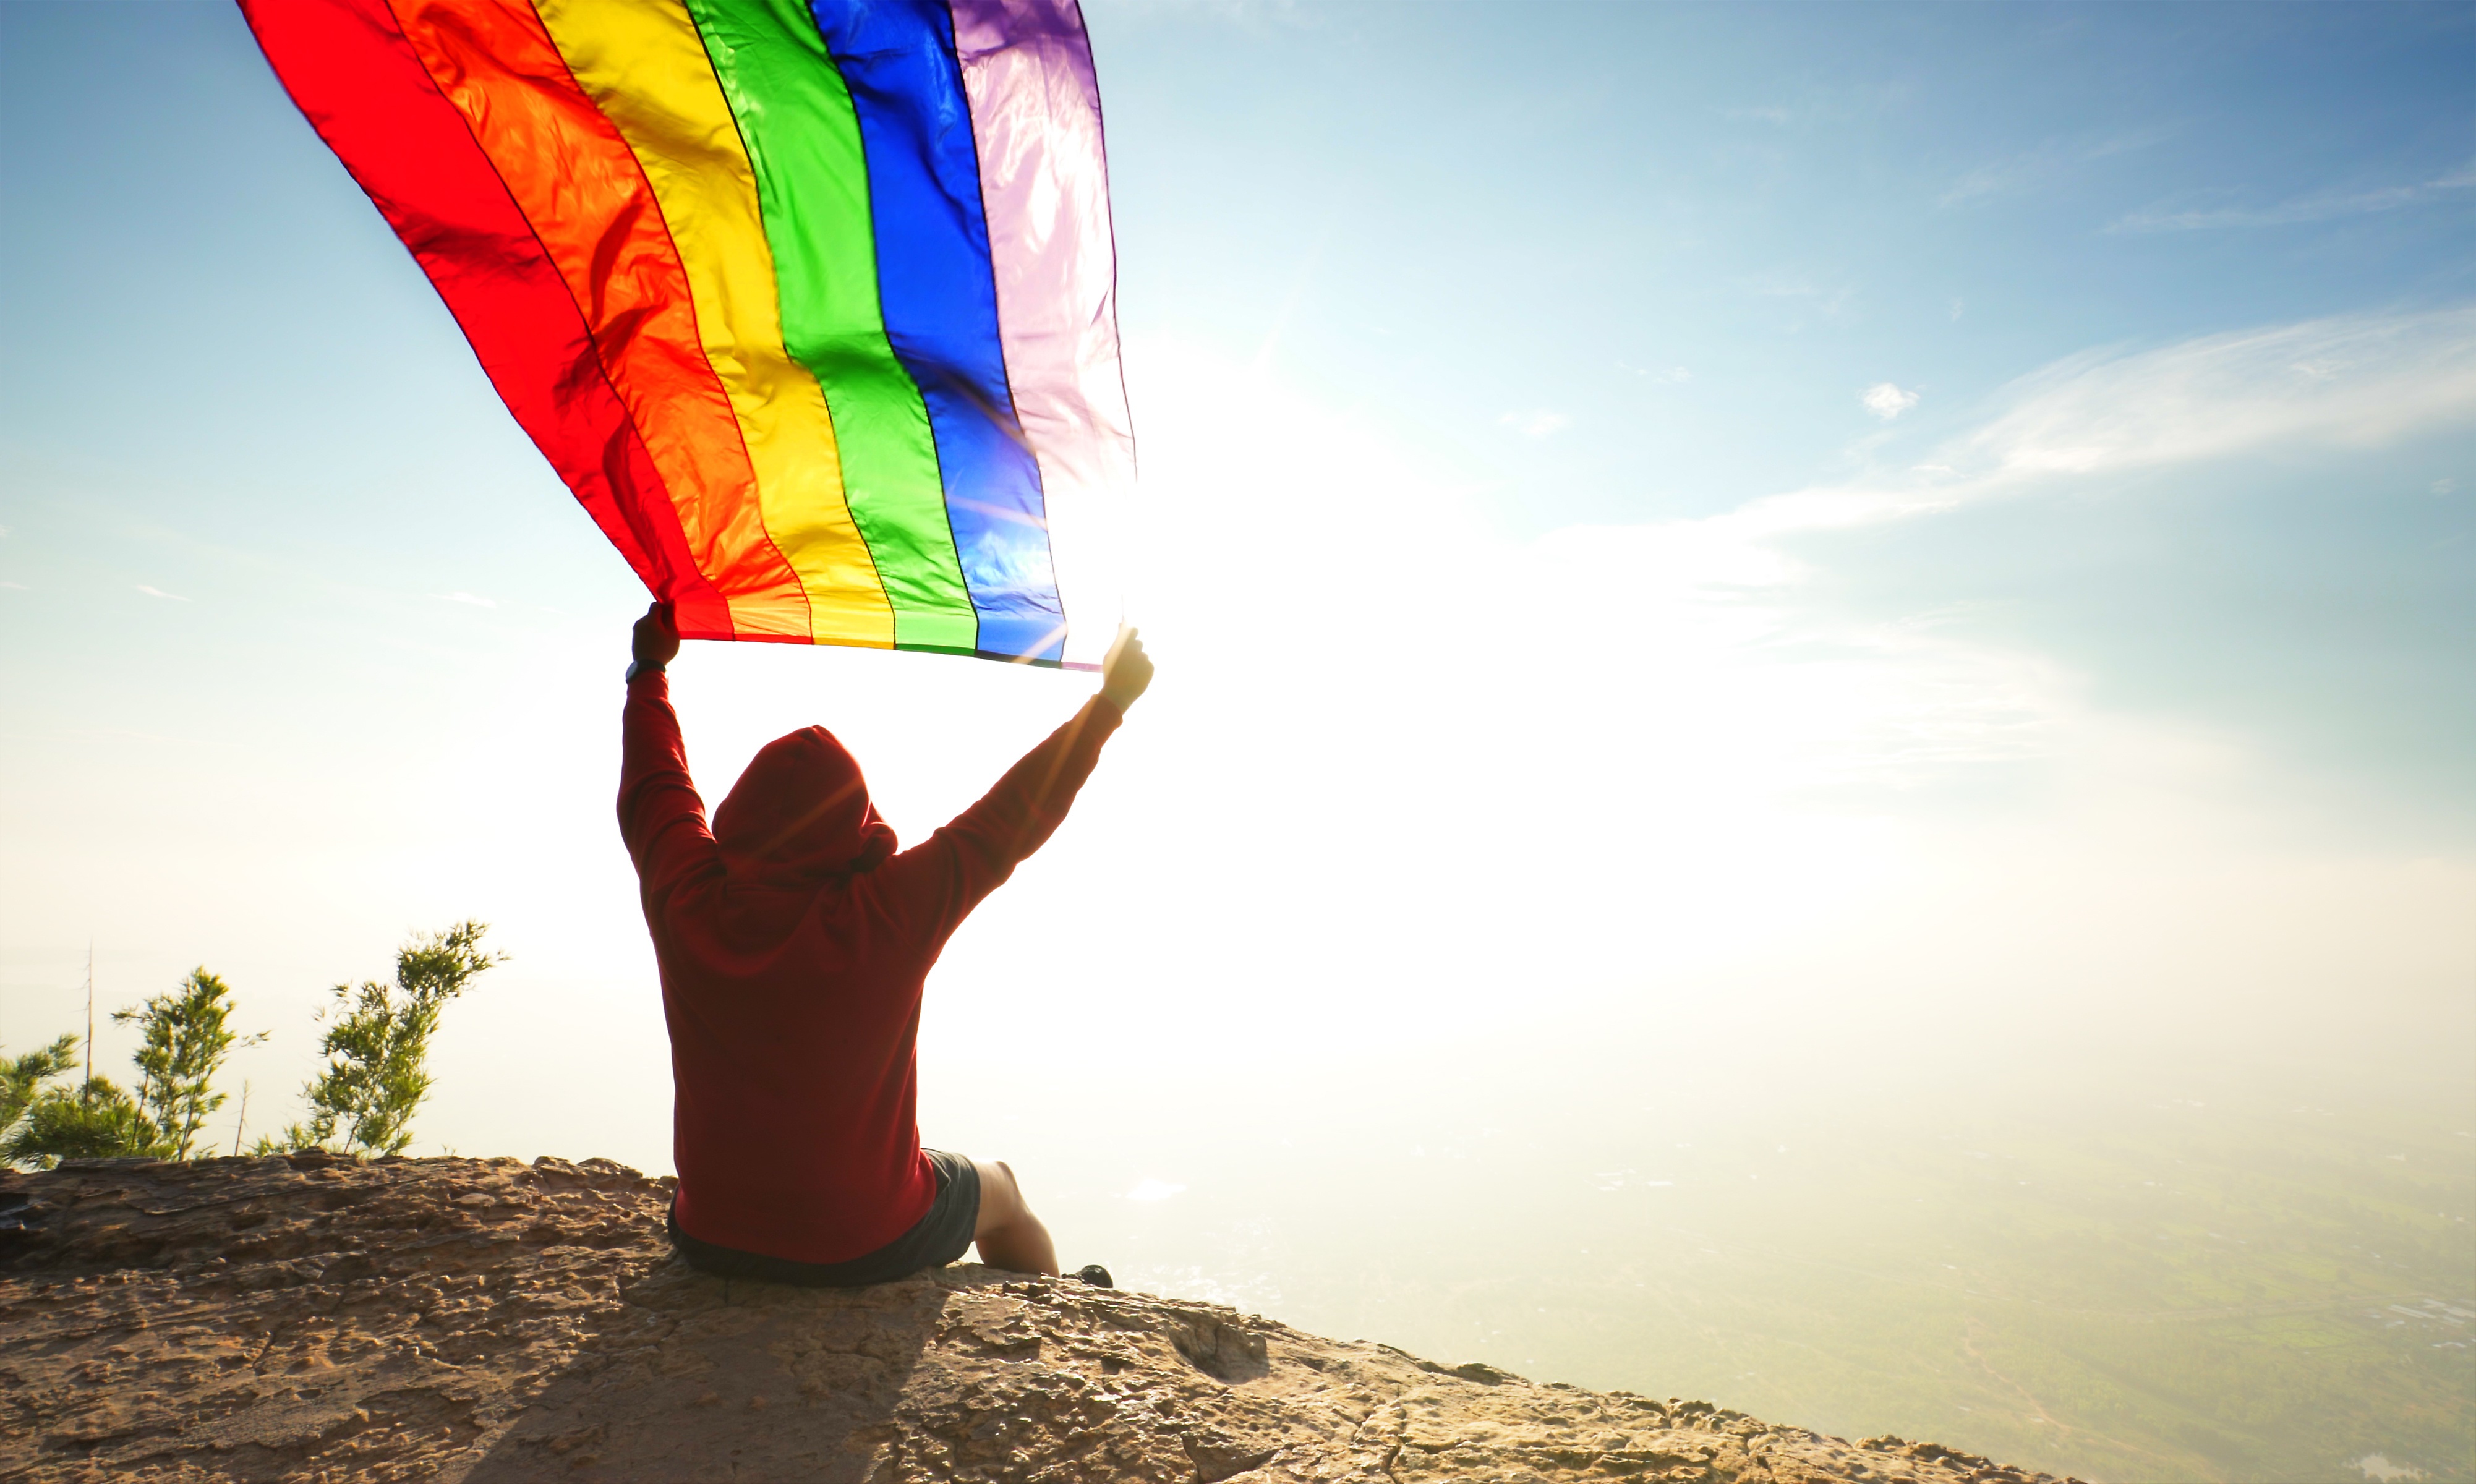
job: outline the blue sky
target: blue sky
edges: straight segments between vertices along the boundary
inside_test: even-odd
[[[2349,314],[2419,315],[2476,296],[2476,113],[2464,97],[2476,15],[2467,7],[2069,6],[1542,8],[1417,7],[1235,7],[1201,76],[1171,60],[1195,35],[1196,11],[1160,6],[1129,25],[1109,94],[1118,113],[1161,121],[1117,146],[1121,188],[1153,210],[1127,213],[1127,309],[1137,324],[1236,346],[1261,333],[1296,385],[1395,424],[1465,468],[1510,530],[1711,514],[1777,491],[1891,472],[1988,420],[2017,380],[2072,357],[2155,351],[2191,338]],[[2218,722],[2383,800],[2389,825],[2443,807],[2466,829],[2476,589],[2464,581],[2476,450],[2464,402],[2374,448],[2301,449],[2268,439],[2161,476],[2109,472],[2041,499],[1799,544],[1822,568],[1830,600],[1877,616],[1929,610],[2067,656],[2109,703]],[[1918,400],[1891,423],[1869,413],[1858,393],[1887,381]]]
[[[1509,25],[1501,7],[1240,7],[1217,27],[1183,7],[1136,8],[1111,41],[1110,103],[1121,127],[1115,151],[1128,239],[1127,307],[1137,322],[1213,335],[1287,320],[1282,362],[1326,396],[1424,412],[1429,431],[1493,426],[1504,408],[1538,404],[1573,418],[1575,436],[1517,453],[1480,444],[1473,456],[1514,466],[1530,522],[1704,512],[1809,480],[1870,426],[1848,389],[1886,380],[1924,393],[1902,431],[1915,441],[1961,424],[1985,396],[2025,371],[2099,345],[2157,343],[2243,326],[2466,296],[2476,133],[2459,97],[2470,39],[2464,7],[1540,7]],[[1180,63],[1200,30],[1215,31],[1210,68]]]
[[[1099,1066],[1144,1038],[1202,1034],[1228,1055],[1330,1055],[1357,1028],[1448,1036],[1633,1005],[1805,1005],[1820,971],[1845,1007],[2001,981],[2044,1006],[2100,980],[2213,1025],[2228,995],[2277,980],[2270,1029],[2306,1038],[2341,979],[2429,1019],[2476,967],[2461,906],[2476,873],[2476,606],[2465,575],[2476,505],[2476,7],[2457,6],[1382,6],[1096,0],[1089,11],[1111,129],[1127,358],[1145,461],[1148,627],[1164,676],[1069,831],[956,946],[926,1054],[952,1091],[1028,1046],[1059,1067]],[[662,1163],[661,1051],[640,928],[607,815],[616,673],[640,592],[506,417],[428,285],[274,85],[230,7],[13,3],[0,23],[0,623],[10,696],[0,745],[0,1043],[18,1047],[67,1026],[90,936],[118,1003],[206,958],[284,1027],[252,1075],[289,1086],[322,985],[378,972],[405,928],[483,914],[519,955],[448,1045],[434,1138]],[[716,790],[765,736],[821,718],[854,738],[899,827],[921,835],[1074,705],[1073,680],[932,657],[698,648],[680,680],[693,754]],[[626,1120],[574,1111],[603,1076],[529,1065],[524,1047],[582,1034],[653,1091]],[[1059,1005],[1110,1029],[1098,1050],[1061,1037]],[[1877,1025],[1979,1024],[1913,1004]]]

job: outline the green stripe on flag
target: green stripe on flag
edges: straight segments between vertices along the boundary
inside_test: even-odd
[[[870,549],[894,613],[896,646],[974,650],[978,631],[946,513],[941,476],[928,414],[919,389],[893,351],[882,321],[864,151],[853,101],[810,15],[799,0],[686,0],[755,173],[765,235],[774,259],[785,349],[817,378],[831,415],[850,509]]]

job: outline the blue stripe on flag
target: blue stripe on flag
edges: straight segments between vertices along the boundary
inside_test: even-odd
[[[969,104],[954,56],[952,15],[941,0],[811,0],[812,13],[856,108],[868,173],[880,301],[888,338],[924,396],[936,446],[950,522],[979,627],[979,650],[1048,660],[1062,657],[1062,611],[1050,549],[1039,471],[1016,420],[1003,361],[994,280]]]

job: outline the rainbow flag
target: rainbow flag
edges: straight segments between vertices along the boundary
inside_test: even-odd
[[[607,535],[691,637],[893,647],[1084,667],[1098,662],[1121,621],[1108,541],[1134,467],[1114,316],[1114,262],[1098,87],[1077,0],[239,0],[280,81],[432,279],[507,405]]]

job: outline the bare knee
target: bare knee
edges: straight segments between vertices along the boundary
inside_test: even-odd
[[[975,1241],[983,1264],[1011,1271],[1057,1275],[1059,1270],[1051,1234],[1027,1205],[1011,1169],[1003,1162],[973,1161],[980,1180],[980,1203],[975,1229]]]
[[[980,1200],[975,1229],[976,1237],[1002,1232],[1029,1218],[1031,1214],[1010,1166],[1002,1161],[984,1161],[974,1159],[974,1164],[979,1178]]]

